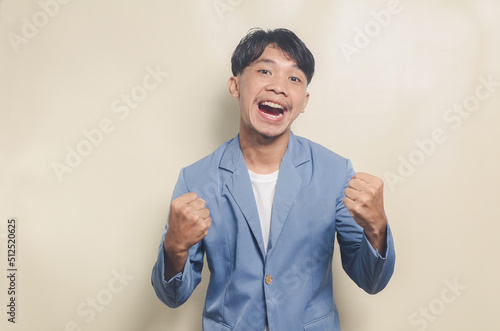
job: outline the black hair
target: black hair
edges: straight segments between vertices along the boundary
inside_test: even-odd
[[[307,83],[310,83],[314,74],[315,61],[313,55],[303,42],[291,31],[287,29],[281,28],[266,31],[260,28],[256,28],[250,30],[246,36],[242,38],[233,53],[231,60],[231,68],[234,76],[241,74],[246,67],[250,65],[261,56],[267,46],[271,44],[276,46],[282,50],[286,56],[294,60],[307,77]]]

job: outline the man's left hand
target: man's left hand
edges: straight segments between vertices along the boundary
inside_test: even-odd
[[[372,245],[374,249],[378,249],[381,254],[385,253],[385,248],[387,224],[387,218],[384,210],[383,197],[383,181],[379,178],[366,173],[359,173],[355,174],[350,180],[345,192],[344,204],[353,218],[365,231],[367,238]]]

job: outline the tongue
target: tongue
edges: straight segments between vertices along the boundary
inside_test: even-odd
[[[271,107],[266,105],[260,105],[259,108],[262,111],[268,114],[275,116],[277,116],[281,114],[281,110],[276,108]]]

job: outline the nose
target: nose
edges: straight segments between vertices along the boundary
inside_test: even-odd
[[[289,96],[288,95],[287,81],[285,77],[281,75],[276,75],[270,79],[268,86],[267,84],[266,88],[267,89],[265,90],[274,92],[276,94],[281,94],[285,96]]]

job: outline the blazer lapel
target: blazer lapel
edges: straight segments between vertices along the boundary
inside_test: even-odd
[[[294,203],[301,186],[302,181],[297,169],[300,165],[310,161],[310,156],[291,131],[289,142],[286,153],[281,162],[274,197],[272,210],[270,240],[268,246],[268,250],[275,246],[287,218],[290,210]],[[226,180],[225,185],[241,211],[260,249],[263,259],[266,256],[258,212],[248,170],[239,145],[239,134],[230,143],[221,159],[219,167],[228,171],[232,174]]]
[[[288,147],[280,166],[277,184],[276,186],[272,210],[270,241],[268,246],[268,250],[275,246],[280,235],[290,210],[294,203],[301,186],[302,182],[301,178],[298,172],[297,167],[310,160],[309,155],[291,131]]]
[[[226,181],[225,185],[236,202],[238,207],[244,216],[247,223],[259,247],[263,258],[265,257],[264,246],[259,216],[251,183],[247,167],[240,149],[239,142],[239,134],[230,142],[226,151],[221,159],[219,167],[232,173]]]

